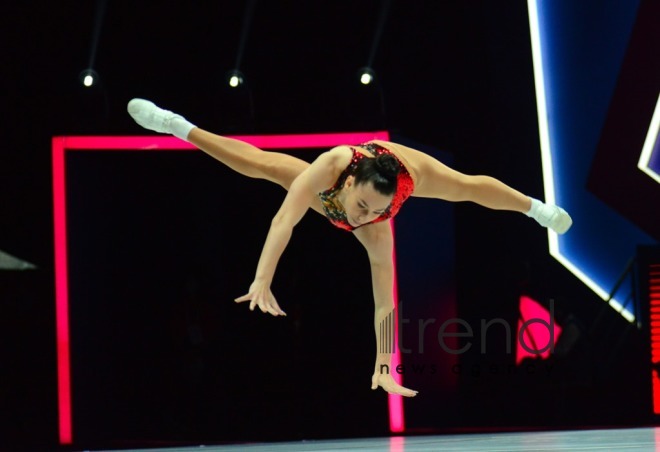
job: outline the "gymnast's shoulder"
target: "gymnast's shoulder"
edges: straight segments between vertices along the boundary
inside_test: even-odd
[[[321,154],[317,159],[325,166],[334,171],[343,171],[350,163],[353,157],[353,151],[351,146],[345,145],[339,145]]]

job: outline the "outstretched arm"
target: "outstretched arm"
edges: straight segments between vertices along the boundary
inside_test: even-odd
[[[275,316],[286,314],[279,306],[270,288],[278,262],[290,240],[294,226],[299,222],[312,204],[316,194],[329,186],[334,176],[336,155],[330,152],[320,156],[294,180],[280,208],[273,219],[258,263],[255,278],[249,289],[248,293],[235,299],[236,302],[250,301],[250,311],[258,306],[263,313],[267,312]]]
[[[376,359],[374,371],[372,378],[372,389],[376,389],[380,386],[389,393],[399,394],[410,397],[417,395],[417,392],[399,385],[392,377],[391,359],[393,350],[389,350],[383,343],[384,339],[382,334],[379,334],[381,324],[389,315],[393,316],[392,326],[396,324],[397,320],[393,297],[393,238],[390,224],[386,221],[369,225],[355,230],[354,234],[366,249],[369,257],[375,306],[374,321],[374,326],[376,334]]]

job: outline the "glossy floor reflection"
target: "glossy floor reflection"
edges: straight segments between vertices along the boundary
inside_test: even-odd
[[[453,451],[505,452],[522,451],[626,451],[631,450],[660,451],[660,428],[628,428],[626,429],[612,429],[500,433],[454,434],[426,436],[349,439],[269,443],[241,444],[217,446],[209,445],[200,445],[195,447],[150,449],[148,450],[168,452],[200,450],[207,452],[215,451],[288,452],[313,451],[386,451],[390,452]]]

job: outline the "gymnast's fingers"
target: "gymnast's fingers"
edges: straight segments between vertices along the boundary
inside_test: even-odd
[[[418,392],[404,387],[394,382],[394,384],[387,385],[386,390],[389,393],[401,395],[407,397],[412,397],[416,396]]]
[[[281,309],[274,296],[272,298],[272,305],[273,309],[277,312],[277,316],[278,315],[286,316],[286,313]]]
[[[270,312],[269,311],[270,307],[268,305],[265,301],[261,300],[257,303],[258,305],[260,310],[264,313]]]
[[[249,307],[250,311],[254,311],[254,309],[258,302],[256,298],[253,298],[250,303]]]
[[[240,303],[245,301],[249,301],[252,297],[252,296],[251,292],[240,297],[235,298],[234,302]]]
[[[266,305],[266,311],[263,312],[267,312],[274,316],[278,316],[279,314],[277,310],[271,305]]]
[[[387,392],[398,394],[407,397],[413,397],[417,395],[417,392],[401,386],[399,386],[393,390]]]
[[[417,396],[418,392],[404,387],[400,385],[389,375],[380,375],[376,374],[372,379],[372,389],[374,389],[379,385],[387,392],[391,394],[396,394],[408,397],[412,397]]]

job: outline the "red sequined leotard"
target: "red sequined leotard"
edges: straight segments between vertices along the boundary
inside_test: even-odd
[[[352,146],[353,156],[349,164],[331,188],[318,194],[321,201],[326,216],[331,223],[337,227],[346,230],[351,231],[357,228],[349,223],[344,209],[337,197],[342,188],[347,177],[355,174],[358,163],[364,158],[370,158],[360,152]],[[397,214],[403,203],[412,193],[414,189],[414,183],[410,174],[401,161],[397,157],[400,168],[397,178],[397,187],[390,205],[385,212],[374,220],[366,224],[376,223],[393,217]],[[396,157],[392,152],[385,148],[374,143],[365,143],[357,146],[369,151],[375,157],[384,153],[390,154]]]

